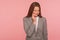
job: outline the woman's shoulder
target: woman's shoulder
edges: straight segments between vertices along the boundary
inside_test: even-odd
[[[47,18],[43,16],[42,19],[46,19]]]
[[[46,17],[42,17],[42,19],[43,21],[47,21]]]
[[[23,20],[27,20],[29,18],[25,16],[24,18],[23,16]]]
[[[42,16],[43,17],[39,19],[42,19],[43,21],[48,19],[45,18],[47,17]]]

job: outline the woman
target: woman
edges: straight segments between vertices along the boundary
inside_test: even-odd
[[[47,33],[47,22],[45,17],[41,16],[41,8],[38,2],[33,2],[30,7],[28,12],[27,17],[26,15],[23,19],[24,28],[26,35],[26,40],[48,40]],[[37,20],[38,20],[38,21],[37,22]]]

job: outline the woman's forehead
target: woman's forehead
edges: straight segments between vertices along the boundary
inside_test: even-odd
[[[39,7],[35,7],[34,10],[39,10]]]

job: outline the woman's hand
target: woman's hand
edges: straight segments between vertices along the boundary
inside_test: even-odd
[[[32,16],[32,23],[35,24],[36,24],[36,17],[34,16]]]

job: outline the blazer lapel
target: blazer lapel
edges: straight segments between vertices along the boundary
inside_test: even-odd
[[[41,23],[41,18],[39,16],[38,23],[38,27]],[[29,17],[29,21],[32,22],[32,17]]]
[[[32,24],[32,17],[29,17],[29,20]]]

